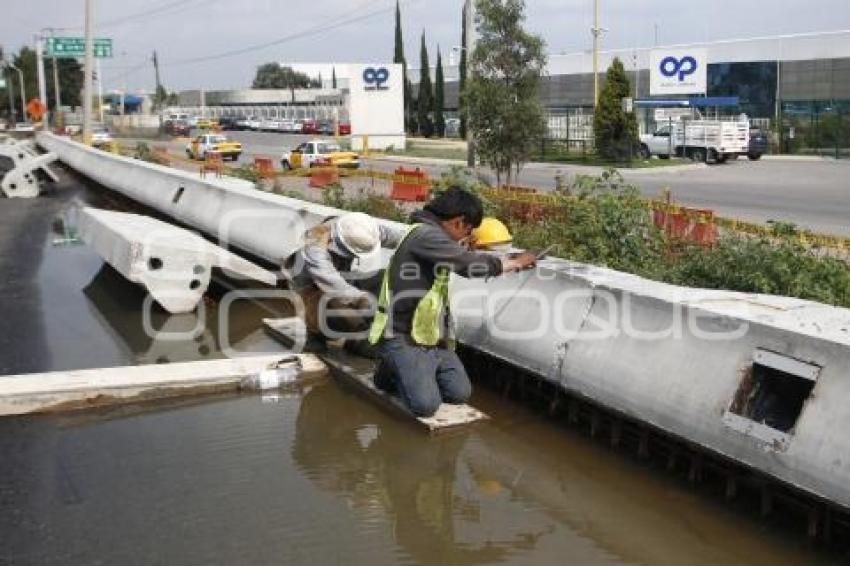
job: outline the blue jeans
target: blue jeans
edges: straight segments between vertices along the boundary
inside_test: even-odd
[[[375,380],[376,386],[385,390],[395,389],[403,402],[416,415],[422,417],[432,416],[443,402],[453,404],[461,404],[466,402],[471,394],[472,387],[467,373],[459,358],[453,351],[443,348],[418,346],[408,342],[407,338],[393,337],[382,341],[377,347],[380,364]]]

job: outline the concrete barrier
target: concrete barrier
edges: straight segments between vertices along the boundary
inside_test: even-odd
[[[63,411],[162,398],[257,388],[255,384],[263,379],[264,372],[288,371],[295,383],[328,376],[327,367],[317,358],[309,354],[295,356],[285,355],[248,357],[235,359],[124,367],[5,376],[0,381],[0,416]]]
[[[850,377],[850,310],[789,298],[681,288],[597,267],[554,259],[543,261],[534,273],[516,274],[488,281],[452,278],[452,297],[459,338],[467,345],[527,369],[567,390],[712,452],[720,454],[816,496],[850,508]],[[223,217],[243,214],[254,221],[227,230],[227,240],[270,261],[292,251],[300,238],[300,220],[310,223],[343,211],[247,189],[234,189],[190,179],[177,171],[97,152],[43,133],[38,140],[76,170],[114,189],[210,233],[221,235],[214,224]],[[174,203],[175,187],[185,183],[187,200]]]
[[[36,152],[31,141],[21,141],[10,139],[0,140],[0,157],[12,162],[12,168],[5,173],[0,181],[0,190],[9,198],[35,198],[40,194],[41,186],[39,171],[55,183],[58,179],[48,165],[58,158],[54,153],[40,154]]]
[[[234,276],[255,279],[273,287],[277,282],[277,275],[212,244],[200,236],[147,216],[85,207],[80,212],[79,228],[81,239],[115,269],[129,280],[145,287],[156,301],[170,313],[185,313],[193,310],[208,288],[213,267],[224,268]]]

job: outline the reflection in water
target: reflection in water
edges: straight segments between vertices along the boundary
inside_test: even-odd
[[[532,550],[540,538],[555,531],[551,523],[526,514],[520,521],[489,521],[487,509],[495,503],[501,508],[497,514],[509,517],[523,514],[522,505],[511,499],[506,491],[492,482],[475,477],[459,456],[466,449],[470,436],[464,431],[431,438],[403,424],[380,425],[375,412],[365,401],[355,397],[344,412],[336,411],[339,393],[333,384],[313,388],[303,399],[296,423],[296,435],[292,450],[293,459],[306,476],[323,489],[343,498],[366,520],[377,515],[390,515],[394,540],[419,563],[464,564],[488,563],[503,560],[515,552]]]
[[[200,315],[196,312],[177,315],[171,315],[153,304],[149,311],[151,329],[145,329],[143,310],[146,292],[143,288],[128,281],[109,265],[104,263],[102,267],[83,291],[96,317],[117,342],[129,349],[136,364],[165,363],[197,360],[220,357],[216,355],[218,348],[213,332],[205,324],[205,315]],[[201,302],[198,309],[211,310]]]

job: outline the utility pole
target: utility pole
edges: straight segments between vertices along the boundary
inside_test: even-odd
[[[59,81],[58,64],[58,58],[53,56],[53,78],[54,82],[55,104],[54,109],[55,113],[55,119],[59,119],[58,118],[60,111],[61,101]]]
[[[465,0],[465,10],[466,20],[464,23],[466,31],[467,42],[466,51],[466,72],[465,83],[468,89],[471,82],[472,76],[472,56],[475,47],[474,26],[474,4],[473,0]],[[475,155],[474,138],[468,114],[467,112],[467,118],[466,139],[468,148],[467,159],[467,166],[471,168],[475,168],[476,162]]]
[[[83,143],[90,145],[92,136],[92,126],[91,122],[92,114],[93,76],[93,4],[94,0],[85,0],[85,44],[83,104]]]
[[[49,115],[46,90],[46,85],[43,52],[43,37],[40,33],[35,36],[35,46],[37,62],[37,77],[39,92],[39,100],[44,104],[45,112],[42,118],[43,122],[45,125],[49,123]]]
[[[594,90],[594,108],[598,105],[599,95],[599,39],[603,30],[599,26],[599,0],[594,0],[594,25],[592,29],[593,41],[593,68]]]
[[[154,100],[158,101],[157,106],[161,105],[164,101],[158,100],[161,89],[161,82],[158,62],[158,58],[156,50],[153,51],[152,61],[154,66],[155,72],[155,93]]]

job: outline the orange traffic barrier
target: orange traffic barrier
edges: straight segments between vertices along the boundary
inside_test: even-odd
[[[273,162],[271,158],[258,157],[254,159],[254,165],[260,177],[264,179],[268,179],[273,178],[275,174]]]
[[[661,203],[655,203],[653,207],[653,219],[656,226],[664,231],[668,238],[679,240],[691,241],[706,246],[711,246],[715,244],[718,236],[718,232],[714,217],[714,211],[707,209],[699,209],[683,207]]]
[[[394,200],[405,201],[409,202],[426,201],[430,193],[431,187],[427,172],[423,171],[418,168],[414,170],[409,170],[399,167],[395,172],[395,177],[390,196]]]
[[[200,166],[200,176],[203,178],[208,170],[216,173],[216,177],[221,177],[224,166],[221,154],[215,153],[206,154],[204,163]]]
[[[314,162],[315,169],[311,169],[310,174],[309,187],[322,189],[330,185],[339,183],[339,172],[336,167],[332,167],[329,160],[323,159]]]

